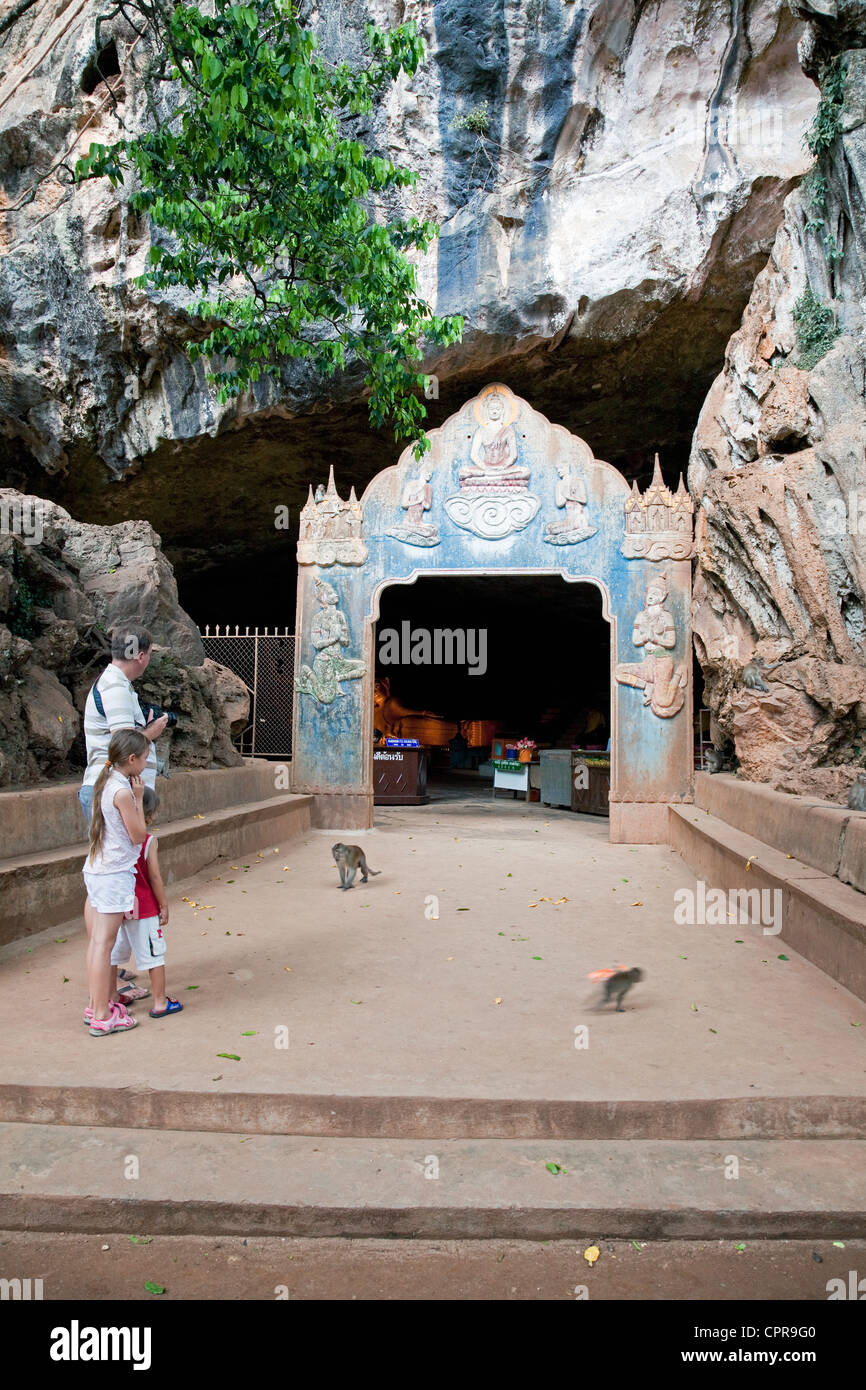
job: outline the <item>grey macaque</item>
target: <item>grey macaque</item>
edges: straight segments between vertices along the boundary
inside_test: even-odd
[[[362,882],[366,884],[368,874],[377,875],[383,872],[369,869],[363,850],[359,846],[337,843],[332,848],[332,853],[340,873],[340,887],[344,890],[353,887],[356,873],[360,866],[362,874]]]
[[[744,668],[742,674],[742,682],[747,688],[760,690],[765,693],[769,693],[769,687],[763,682],[763,675],[775,669],[783,663],[775,662],[771,666],[766,666],[762,658],[755,656]]]
[[[622,1001],[625,995],[632,986],[644,978],[644,972],[636,967],[629,970],[619,971],[603,982],[603,996],[598,1005],[599,1010],[613,999],[617,1001],[616,1012],[623,1012]]]
[[[727,760],[726,756],[722,750],[713,747],[705,751],[705,758],[707,769],[710,774],[716,774],[724,772]]]
[[[854,810],[861,812],[866,811],[866,773],[860,773],[857,777],[856,781],[849,791],[848,800],[848,808]]]

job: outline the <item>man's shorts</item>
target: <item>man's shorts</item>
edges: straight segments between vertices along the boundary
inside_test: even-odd
[[[82,873],[90,902],[95,911],[104,914],[122,913],[133,909],[135,898],[135,868],[112,873],[97,873],[85,868]]]
[[[128,920],[121,923],[110,959],[111,965],[123,965],[129,960],[130,952],[134,954],[137,970],[150,970],[164,965],[166,946],[164,933],[157,915],[141,919]]]

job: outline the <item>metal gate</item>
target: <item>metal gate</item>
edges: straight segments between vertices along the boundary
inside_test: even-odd
[[[292,715],[295,637],[286,630],[231,627],[207,626],[201,634],[206,656],[234,672],[245,684],[250,694],[250,723],[234,741],[243,756],[290,759],[292,746]]]

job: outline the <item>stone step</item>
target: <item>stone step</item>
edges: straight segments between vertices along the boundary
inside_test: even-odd
[[[194,874],[221,855],[240,855],[305,834],[310,827],[311,796],[285,794],[200,813],[159,825],[160,861],[166,885]],[[88,846],[83,841],[63,847],[0,860],[0,945],[67,922],[81,913],[85,896],[81,872]]]
[[[122,1085],[123,1104],[132,1129],[342,1138],[441,1141],[448,1139],[503,1139],[571,1141],[836,1140],[856,1139],[866,1134],[866,1096],[787,1096],[601,1101],[445,1097],[429,1095],[339,1095],[158,1089],[143,1085]],[[112,1102],[118,1087],[0,1083],[0,1122],[101,1128],[117,1117]]]
[[[866,1141],[740,1141],[736,1142],[456,1140],[366,1140],[8,1124],[0,1126],[0,1227],[8,1230],[264,1236],[575,1239],[856,1238],[866,1236]],[[565,1171],[551,1173],[549,1162]]]
[[[845,882],[750,834],[697,806],[669,806],[669,837],[671,846],[709,888],[721,888],[727,892],[746,893],[755,890],[780,893],[782,927],[778,934],[767,937],[768,941],[787,944],[857,996],[866,1001],[866,895]]]
[[[76,845],[82,837],[83,818],[78,797],[80,778],[73,781],[0,792],[0,843],[4,857],[13,858]],[[159,819],[162,824],[271,798],[286,787],[286,781],[276,784],[276,769],[282,765],[262,759],[246,759],[242,766],[233,768],[195,769],[182,768],[171,771],[170,777],[158,777],[156,787],[160,800]]]

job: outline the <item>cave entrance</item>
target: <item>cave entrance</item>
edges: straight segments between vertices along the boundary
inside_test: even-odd
[[[567,697],[570,671],[597,682],[602,716],[607,709],[610,744],[609,834],[614,843],[668,843],[669,806],[693,797],[692,679],[690,618],[694,504],[682,482],[675,494],[664,485],[659,466],[643,495],[578,437],[545,419],[503,385],[491,384],[429,436],[429,453],[418,459],[412,446],[372,480],[361,498],[340,496],[333,475],[308,500],[300,515],[293,720],[292,789],[313,796],[313,824],[345,831],[370,827],[374,818],[373,755],[377,714],[374,685],[377,666],[421,667],[400,673],[402,704],[446,721],[491,719],[540,742],[547,729],[562,744],[582,712]],[[476,632],[495,624],[493,656],[501,688],[467,672],[459,682],[434,650],[424,662],[413,656],[412,628],[463,630],[466,657],[472,628],[471,664],[481,664]],[[584,661],[583,643],[598,641],[598,609],[587,608],[586,588],[595,594],[610,636],[606,708],[600,689],[604,660]],[[384,659],[381,604],[399,643]],[[402,623],[410,624],[408,661],[402,653]]]
[[[422,576],[410,584],[393,584],[381,591],[374,646],[374,717],[373,787],[375,805],[413,804],[518,797],[539,805],[552,804],[606,815],[609,770],[611,645],[602,592],[595,584],[567,582],[561,575],[545,574],[500,576],[474,574]],[[528,737],[541,749],[582,750],[593,754],[591,765],[572,777],[571,757],[533,754],[530,765],[508,770],[507,750]],[[396,743],[417,740],[424,752],[394,747]],[[512,784],[528,781],[526,790]]]

